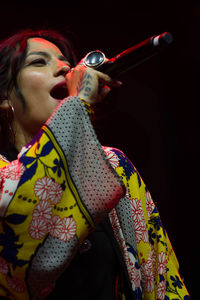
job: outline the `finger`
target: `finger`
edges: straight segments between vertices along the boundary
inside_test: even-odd
[[[101,88],[100,95],[100,96],[104,98],[105,97],[108,95],[111,90],[111,88],[110,87],[105,85],[105,86]]]
[[[98,73],[98,75],[101,85],[102,83],[108,85],[112,87],[119,87],[124,83],[118,80],[114,79],[113,79],[108,75],[104,73],[97,71]]]
[[[112,79],[112,81],[109,85],[113,87],[119,87],[123,85],[123,82],[115,79]]]

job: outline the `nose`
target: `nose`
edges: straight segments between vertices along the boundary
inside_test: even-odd
[[[64,63],[59,63],[56,70],[55,75],[56,77],[61,75],[65,77],[65,75],[69,72],[70,68],[70,66]]]

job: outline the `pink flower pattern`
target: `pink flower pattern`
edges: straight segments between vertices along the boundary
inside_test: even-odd
[[[132,208],[133,216],[134,220],[136,220],[140,221],[144,219],[142,206],[140,201],[136,199],[131,199]]]
[[[34,189],[35,195],[41,200],[48,200],[49,198],[49,194],[53,184],[54,183],[53,180],[48,177],[44,177],[37,180]]]
[[[29,232],[31,236],[33,239],[37,239],[41,240],[46,234],[48,230],[47,223],[45,220],[38,218],[33,218],[29,228]]]
[[[141,282],[139,271],[135,268],[137,267],[131,267],[131,281],[134,282],[136,288],[139,288],[140,286],[140,280]]]
[[[5,275],[8,273],[8,265],[6,261],[3,257],[0,257],[0,273],[1,273]]]
[[[63,225],[60,236],[59,237],[60,239],[64,241],[68,241],[72,239],[75,236],[76,232],[76,225],[75,220],[71,217],[67,217],[62,220],[63,224]]]
[[[165,298],[166,285],[166,281],[161,281],[160,283],[159,281],[157,292],[157,298],[155,299],[160,300],[164,300]]]
[[[153,268],[152,260],[149,256],[148,260],[143,262],[141,266],[141,271],[143,286],[144,291],[148,293],[151,293],[153,291],[154,287],[154,283]]]
[[[34,190],[35,195],[39,198],[40,202],[36,206],[33,212],[32,221],[29,227],[29,232],[31,237],[35,239],[40,239],[44,238],[47,233],[64,241],[68,241],[73,238],[76,233],[76,223],[72,217],[66,217],[62,219],[57,215],[52,216],[52,204],[54,205],[58,204],[61,200],[63,193],[62,188],[60,184],[55,182],[51,179],[47,177],[42,178],[38,179],[35,185]]]
[[[128,258],[128,262],[130,273],[130,278],[132,283],[134,283],[135,287],[138,288],[140,287],[141,278],[139,270],[137,269],[135,265],[136,261],[136,259],[133,255],[133,254],[128,251],[129,256]]]
[[[119,165],[119,160],[118,156],[112,151],[108,149],[111,149],[108,147],[104,147],[104,150],[108,158],[111,165],[114,169],[118,167]]]
[[[117,236],[120,229],[120,225],[117,214],[115,209],[113,209],[109,214],[110,219],[112,227],[113,230],[116,236]]]
[[[158,258],[158,273],[161,275],[165,275],[166,273],[166,260],[165,253],[162,251],[163,252],[159,253]]]
[[[51,203],[55,205],[59,203],[62,197],[63,191],[60,184],[56,182],[53,182],[50,190],[49,191],[49,199],[51,202]]]
[[[137,220],[137,219],[135,220],[134,221],[134,226],[136,238],[137,243],[141,242],[139,241],[147,242],[147,236],[146,227],[145,227],[143,222]]]
[[[8,285],[16,292],[19,293],[23,293],[25,290],[25,283],[20,279],[12,277],[12,278],[7,275],[7,277],[6,277]]]
[[[155,207],[155,205],[152,199],[150,192],[147,191],[145,194],[145,199],[146,203],[147,213],[148,219],[154,209]]]
[[[63,227],[63,223],[59,216],[57,215],[56,215],[51,218],[51,222],[49,224],[49,231],[51,236],[59,238],[59,237],[61,234]]]
[[[133,221],[134,223],[136,238],[136,240],[139,244],[140,241],[147,242],[148,242],[148,237],[145,220],[141,203],[139,200],[132,198],[134,199],[130,199],[130,201],[132,208]]]
[[[40,201],[38,205],[37,204],[33,212],[33,219],[37,219],[35,218],[42,220],[40,219],[48,221],[51,219],[52,212],[52,208],[51,206],[47,201],[43,200],[41,201]]]
[[[56,205],[61,201],[63,193],[62,186],[50,178],[44,177],[37,180],[34,187],[34,192],[39,201],[33,211],[32,220],[29,226],[29,233],[32,238],[41,240],[45,237],[47,233],[66,242],[71,240],[75,236],[77,227],[76,223],[72,216],[62,218],[58,215],[53,215],[52,205]],[[142,280],[143,291],[149,293],[153,292],[154,288],[154,284],[158,284],[155,298],[158,300],[164,300],[165,296],[166,286],[165,276],[160,276],[160,282],[156,282],[160,275],[166,275],[166,257],[164,252],[157,248],[157,243],[154,248],[150,244],[151,249],[147,261],[143,258],[139,270],[134,261],[134,257],[126,244],[116,211],[114,208],[110,213],[110,217],[116,238],[120,245],[130,277],[132,283],[134,287],[139,288]],[[130,199],[137,244],[142,241],[147,242],[148,238],[145,218],[143,208],[146,203],[147,218],[151,215],[155,207],[149,192],[145,192],[145,202],[142,207],[141,201],[137,199]],[[5,178],[16,183],[26,168],[16,160],[7,167],[2,168],[0,174],[0,181],[2,181],[2,191],[7,195],[12,196],[12,191],[9,191],[5,183]],[[14,277],[10,277],[9,265],[4,258],[0,256],[0,273],[4,275],[10,288],[19,293],[23,293],[26,289],[25,284],[20,278]],[[108,149],[104,149],[113,168],[117,168],[119,164],[118,156]],[[48,286],[41,290],[41,295],[46,296],[51,290],[53,286]],[[139,253],[140,257],[146,257],[147,252],[143,252]],[[129,195],[127,190],[127,197],[132,198],[131,191]],[[150,245],[144,245],[148,247]]]
[[[24,165],[17,160],[15,160],[8,164],[10,165],[1,168],[0,177],[2,179],[9,179],[14,181],[19,180],[21,176],[25,170],[25,169]]]

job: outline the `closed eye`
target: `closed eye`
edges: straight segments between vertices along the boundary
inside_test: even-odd
[[[35,59],[30,62],[29,65],[33,65],[42,66],[47,64],[47,61],[46,60],[42,58],[37,58],[39,59]]]

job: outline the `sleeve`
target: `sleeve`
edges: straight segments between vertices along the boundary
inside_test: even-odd
[[[117,149],[105,147],[104,149],[113,167],[123,180],[124,184],[126,187],[126,198],[129,202],[128,209],[124,207],[126,206],[124,199],[117,216],[123,215],[123,210],[126,210],[126,215],[129,215],[129,225],[125,218],[121,218],[121,227],[124,231],[126,243],[130,250],[130,237],[128,236],[129,241],[127,242],[126,233],[123,224],[130,226],[130,218],[133,223],[133,234],[136,241],[137,260],[140,264],[131,262],[130,255],[126,252],[130,259],[125,259],[131,280],[136,288],[141,287],[143,296],[137,294],[138,298],[143,297],[142,299],[163,299],[167,300],[172,299],[190,299],[182,278],[179,273],[179,264],[161,220],[159,213],[152,199],[151,195],[134,165],[131,162],[124,154],[124,153]]]
[[[20,300],[31,299],[41,299],[52,290],[56,281],[70,263],[76,253],[80,244],[93,229],[97,223],[101,222],[112,208],[116,205],[125,192],[123,182],[111,166],[96,136],[89,117],[88,108],[78,97],[68,97],[60,103],[53,114],[31,142],[23,148],[16,160],[9,163],[2,159],[0,175],[0,296],[10,295],[9,298]]]
[[[117,174],[113,171],[107,158],[99,143],[90,121],[89,115],[90,109],[87,104],[82,102],[78,97],[69,97],[61,103],[51,117],[30,144],[24,147],[19,155],[18,160],[11,163],[1,169],[1,177],[2,185],[0,207],[0,215],[3,216],[13,200],[13,195],[18,194],[18,189],[33,192],[34,196],[40,200],[48,199],[50,191],[53,187],[50,182],[58,183],[64,193],[67,184],[72,193],[72,197],[75,198],[80,211],[87,223],[87,227],[94,227],[94,224],[100,222],[105,216],[116,204],[124,193],[123,183]],[[65,174],[62,184],[60,179],[62,170]],[[42,191],[42,183],[46,185],[46,191]],[[29,197],[27,192],[25,197]],[[36,190],[40,188],[40,192]],[[48,187],[49,182],[49,191]]]

